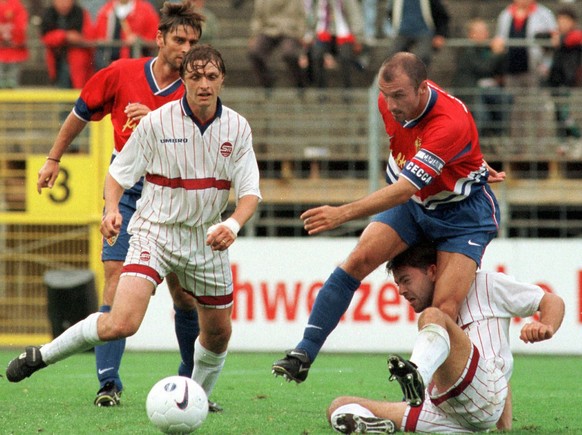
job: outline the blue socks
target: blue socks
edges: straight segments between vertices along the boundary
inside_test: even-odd
[[[188,311],[182,310],[174,306],[175,314],[175,331],[179,346],[181,358],[182,359],[178,371],[179,376],[191,377],[194,367],[194,343],[199,334],[198,315],[196,309]]]
[[[126,339],[118,339],[120,340],[110,341],[105,343],[94,348],[95,352],[96,362],[97,376],[100,383],[100,388],[104,386],[106,382],[114,381],[118,389],[121,391],[123,387],[119,374],[119,370],[125,347]],[[99,308],[99,312],[105,313],[110,312],[111,308],[109,305],[104,305]]]
[[[296,347],[306,351],[311,361],[314,361],[328,336],[335,328],[351,303],[354,293],[360,287],[360,282],[348,274],[342,269],[337,267],[330,276],[318,293],[309,318],[307,327],[305,328],[303,338]]]

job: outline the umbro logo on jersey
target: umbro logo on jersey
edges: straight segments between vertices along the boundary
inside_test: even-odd
[[[164,144],[169,143],[186,143],[188,142],[188,138],[162,138],[161,140],[160,138],[160,143]]]

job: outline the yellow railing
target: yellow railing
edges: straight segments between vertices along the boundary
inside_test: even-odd
[[[48,270],[90,269],[94,273],[96,288],[100,294],[103,284],[103,273],[100,259],[101,239],[99,228],[101,217],[103,180],[109,163],[113,142],[112,128],[108,120],[90,124],[62,158],[61,171],[53,189],[44,191],[39,195],[36,190],[37,173],[43,163],[63,120],[71,110],[79,91],[58,91],[51,89],[0,92],[0,345],[44,342],[49,336],[50,329],[47,313],[47,290],[43,278]]]

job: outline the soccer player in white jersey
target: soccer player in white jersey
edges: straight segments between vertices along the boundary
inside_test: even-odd
[[[225,361],[231,330],[231,314],[233,299],[233,287],[230,263],[227,249],[234,243],[239,229],[253,216],[260,200],[258,167],[253,149],[251,128],[245,118],[233,110],[223,105],[219,97],[226,71],[221,54],[209,45],[194,46],[185,56],[180,71],[187,92],[182,99],[168,103],[146,115],[110,167],[105,186],[105,212],[100,230],[104,237],[113,237],[119,233],[122,221],[118,204],[125,188],[131,187],[141,176],[145,176],[143,192],[129,226],[130,246],[110,313],[95,313],[71,327],[51,342],[41,347],[27,347],[24,353],[10,362],[6,373],[9,381],[18,382],[40,369],[103,342],[133,335],[138,329],[143,319],[151,296],[168,273],[175,272],[183,288],[196,298],[200,324],[200,334],[195,343],[193,379],[202,386],[209,397]],[[221,215],[227,206],[232,185],[237,203],[231,216],[221,222]]]
[[[184,96],[184,87],[178,71],[185,53],[201,38],[204,17],[196,12],[188,3],[175,3],[165,2],[160,11],[160,21],[156,38],[158,52],[156,57],[121,59],[94,74],[83,88],[72,111],[63,123],[45,162],[38,174],[37,187],[39,194],[43,188],[53,188],[60,171],[60,161],[66,151],[89,123],[102,120],[106,115],[110,115],[114,142],[113,159],[121,151],[140,121],[147,113]],[[100,311],[109,312],[128,250],[130,236],[127,231],[127,225],[136,209],[136,204],[140,197],[144,180],[140,181],[125,191],[120,201],[119,209],[123,217],[123,224],[116,238],[102,241],[101,259],[103,267],[104,283]],[[194,344],[199,331],[196,307],[192,297],[182,290],[174,273],[165,277],[174,305],[174,323],[181,359],[177,374],[190,377],[193,369]],[[94,401],[95,406],[118,406],[124,387],[120,374],[120,368],[125,347],[125,339],[108,342],[95,348],[96,374],[100,384]],[[211,412],[219,411],[219,405],[211,404]]]
[[[408,432],[469,432],[486,431],[496,426],[500,430],[511,430],[512,406],[509,382],[514,367],[509,342],[509,325],[513,317],[529,317],[539,311],[539,319],[524,324],[519,338],[528,344],[550,339],[560,327],[564,314],[564,302],[559,296],[546,292],[538,286],[518,282],[503,273],[478,271],[467,296],[461,305],[457,323],[438,308],[431,307],[436,278],[436,250],[432,245],[424,244],[411,247],[388,263],[387,268],[393,275],[400,293],[417,313],[422,313],[418,320],[418,334],[409,361],[395,354],[388,357],[390,380],[396,380],[400,383],[406,402],[390,402],[344,396],[336,398],[328,409],[328,419],[335,430],[342,433],[392,433],[397,430]]]

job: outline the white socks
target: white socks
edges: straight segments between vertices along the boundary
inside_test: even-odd
[[[450,351],[450,340],[447,330],[441,326],[436,324],[426,324],[419,332],[416,339],[410,361],[416,364],[419,372],[424,382],[427,387],[434,373],[447,358]]]
[[[68,328],[64,332],[49,343],[42,346],[40,350],[43,361],[47,364],[53,364],[74,354],[88,350],[96,345],[104,343],[99,340],[97,332],[97,319],[104,313],[96,312]]]
[[[209,398],[220,373],[225,363],[227,351],[219,354],[209,351],[202,346],[197,338],[195,342],[194,353],[194,369],[192,375],[192,379],[202,387]]]

